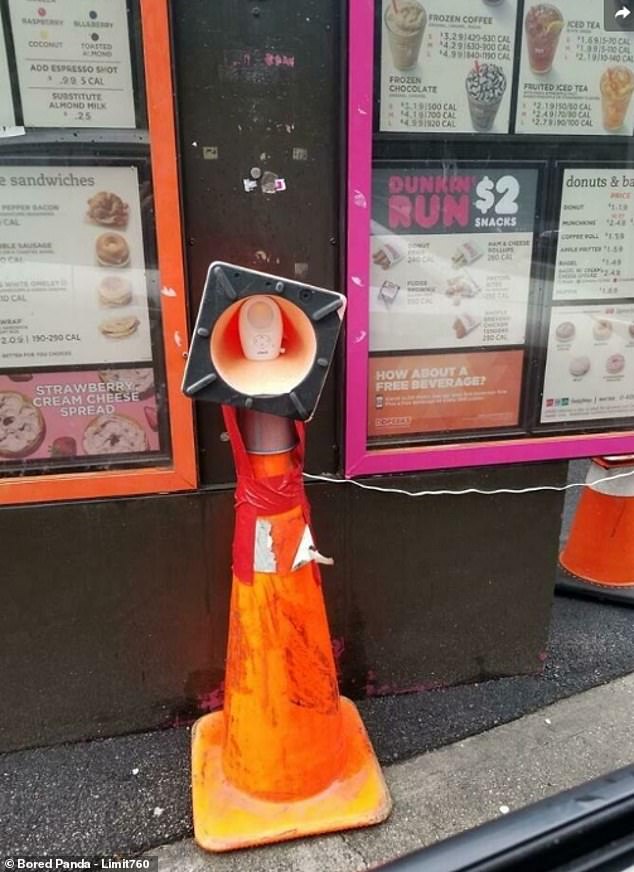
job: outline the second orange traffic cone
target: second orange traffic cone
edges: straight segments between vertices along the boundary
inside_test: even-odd
[[[588,487],[584,488],[567,543],[559,557],[563,571],[557,584],[560,590],[634,605],[634,456],[593,459],[586,481]]]

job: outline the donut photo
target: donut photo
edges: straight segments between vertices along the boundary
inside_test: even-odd
[[[570,364],[569,370],[571,375],[574,377],[581,377],[585,375],[590,371],[591,365],[590,359],[586,356],[582,356],[573,359]]]
[[[556,337],[561,341],[570,341],[575,337],[576,331],[575,325],[570,321],[566,321],[559,324],[556,329]]]
[[[112,414],[98,416],[88,424],[84,432],[82,442],[85,455],[99,455],[141,453],[148,451],[148,440],[145,430],[138,422],[131,418],[120,414]]]
[[[96,241],[96,253],[97,261],[100,266],[112,268],[120,268],[127,267],[130,262],[130,250],[126,239],[119,233],[112,232],[101,234]]]
[[[0,391],[0,458],[13,459],[19,459],[27,457],[35,452],[41,445],[46,435],[46,427],[44,419],[40,411],[35,407],[30,399],[20,393],[11,391]]]
[[[622,354],[614,354],[609,357],[606,363],[606,369],[609,374],[614,375],[622,373],[625,368],[626,363],[625,358]]]

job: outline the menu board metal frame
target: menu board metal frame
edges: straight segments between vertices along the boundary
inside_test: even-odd
[[[176,143],[176,126],[174,113],[170,33],[167,0],[140,0],[142,23],[150,147],[160,288],[161,312],[171,448],[171,463],[167,466],[160,466],[59,474],[26,475],[0,478],[0,505],[125,496],[193,490],[197,485],[197,471],[192,404],[180,391],[187,350],[188,327],[180,213],[180,201]]]
[[[598,432],[596,427],[582,428],[591,432],[552,435],[539,428],[538,435],[520,436],[511,434],[504,440],[488,437],[483,441],[432,438],[424,444],[416,444],[368,448],[368,396],[370,341],[369,299],[370,283],[370,257],[374,123],[377,116],[375,105],[375,0],[350,0],[349,11],[348,98],[348,191],[347,287],[349,300],[347,324],[346,373],[346,432],[345,470],[347,476],[409,472],[422,470],[549,460],[559,460],[605,454],[615,455],[634,453],[634,430]],[[538,323],[528,335],[526,351],[530,367],[537,365],[541,329]],[[538,143],[543,137],[522,137],[522,141]],[[534,403],[536,399],[526,390],[524,401]],[[396,139],[398,134],[380,134],[381,139]],[[542,278],[546,280],[549,267],[545,265]],[[418,135],[415,140],[420,144],[426,137]],[[465,136],[455,135],[455,141],[465,140]],[[530,348],[531,335],[535,346]]]

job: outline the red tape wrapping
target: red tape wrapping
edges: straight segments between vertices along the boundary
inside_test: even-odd
[[[236,470],[237,482],[235,497],[236,518],[233,545],[233,573],[244,584],[253,584],[256,520],[288,512],[300,506],[302,511],[302,521],[299,525],[296,518],[274,526],[272,537],[278,572],[283,575],[291,571],[293,561],[304,531],[304,525],[310,525],[310,510],[304,488],[303,475],[305,448],[305,423],[295,421],[298,442],[293,452],[293,466],[285,475],[260,479],[255,478],[251,464],[237,420],[237,411],[234,407],[222,406],[225,423],[230,438]],[[318,569],[313,562],[313,571],[316,581],[320,580]]]

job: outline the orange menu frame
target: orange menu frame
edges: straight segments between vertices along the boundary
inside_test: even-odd
[[[164,344],[172,447],[172,464],[168,467],[30,476],[0,479],[0,505],[111,497],[193,490],[197,485],[197,473],[192,403],[180,391],[188,344],[188,327],[180,213],[179,181],[177,164],[176,129],[174,114],[168,0],[141,0],[144,54],[151,153],[151,168],[154,188],[157,244],[161,287],[170,289],[170,295],[161,294]]]

